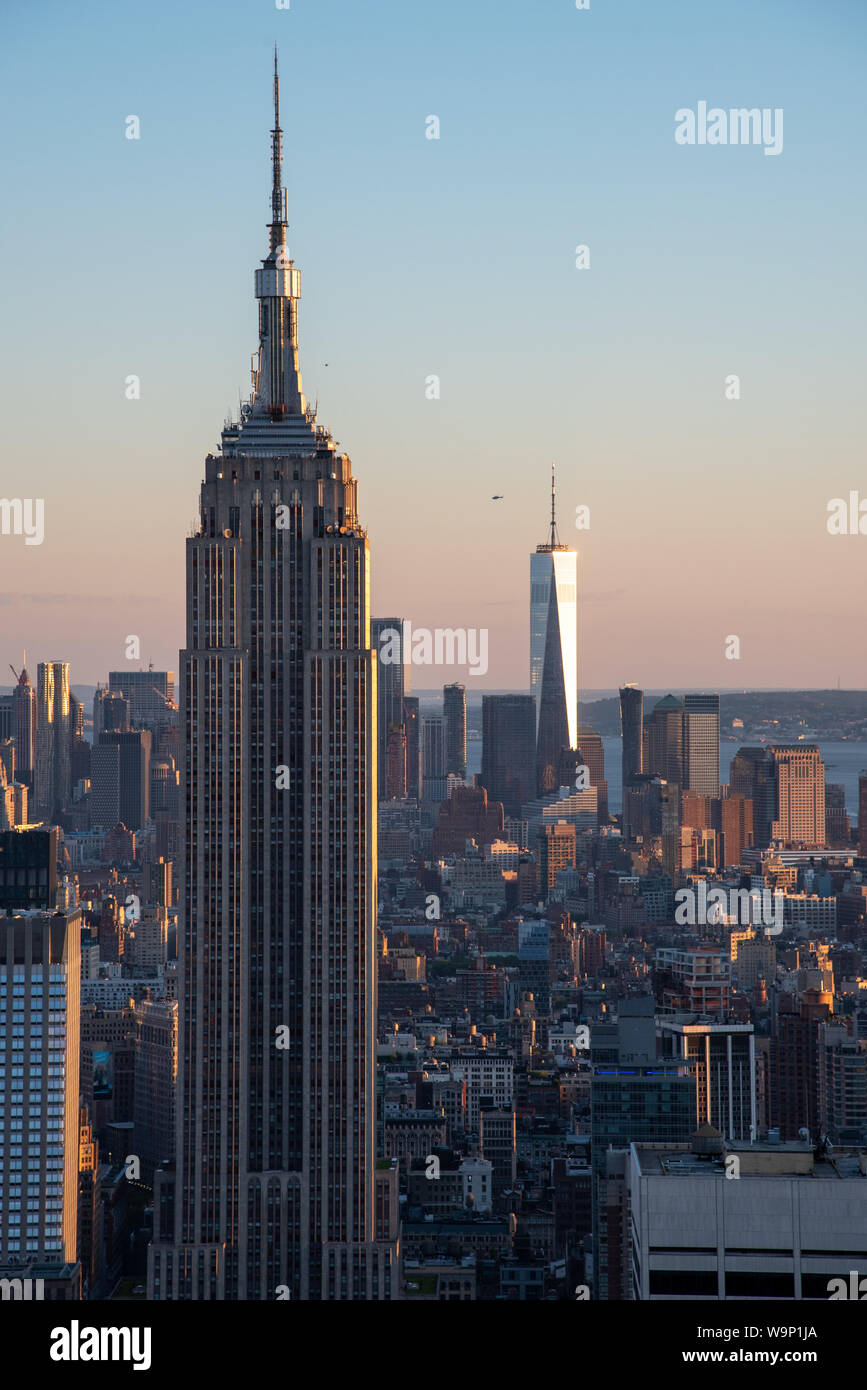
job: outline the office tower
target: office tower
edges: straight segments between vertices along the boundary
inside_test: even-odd
[[[684,781],[683,766],[683,703],[670,694],[656,703],[645,724],[645,741],[644,772],[663,778],[682,787]],[[718,795],[718,788],[714,794]]]
[[[655,796],[654,787],[659,781],[646,774],[636,774],[631,777],[630,782],[622,786],[622,816],[623,834],[625,838],[632,840],[649,836],[652,832],[651,826]]]
[[[776,976],[776,946],[773,939],[764,935],[740,941],[737,946],[737,955],[732,957],[739,991],[744,993],[754,990],[762,979],[767,983],[773,982]]]
[[[446,728],[446,745],[445,756],[447,773],[453,773],[461,778],[465,778],[467,769],[466,728],[467,719],[465,686],[459,684],[444,685],[443,698],[444,717]]]
[[[144,860],[142,876],[142,899],[149,903],[168,908],[175,904],[176,898],[174,883],[174,869],[173,860],[157,853],[155,843],[151,842]]]
[[[16,778],[32,789],[33,785],[36,752],[37,710],[37,698],[27,672],[25,661],[12,694],[11,699],[12,718],[11,725],[11,736],[15,739],[16,755]]]
[[[624,789],[624,817],[629,826],[630,836],[644,838],[666,836],[677,836],[679,829],[679,789],[660,777],[643,774],[632,778],[630,786]]]
[[[738,866],[743,860],[744,849],[752,847],[754,841],[753,818],[753,802],[744,796],[733,793],[719,801],[719,827],[721,838],[721,846],[719,867]]]
[[[16,770],[15,767],[15,743],[13,738],[5,738],[0,743],[0,763],[5,773],[7,783],[11,783],[15,781]]]
[[[620,1000],[616,1023],[596,1024],[591,1033],[591,1105],[595,1272],[594,1299],[628,1299],[628,1259],[622,1259],[623,1248],[628,1248],[628,1228],[625,1222],[625,1167],[607,1166],[606,1157],[608,1149],[625,1150],[634,1142],[674,1143],[687,1141],[695,1128],[695,1080],[690,1063],[659,1057],[652,996],[637,996]]]
[[[11,830],[0,834],[0,913],[18,909],[37,909],[54,911],[57,889],[58,829],[53,827],[47,830]]]
[[[25,784],[10,780],[8,768],[14,768],[14,743],[7,739],[0,747],[0,831],[8,831],[25,825],[29,822],[28,803],[28,789]]]
[[[0,1135],[5,1155],[0,1165],[0,1274],[11,1261],[22,1263],[18,1273],[24,1275],[30,1262],[55,1267],[76,1264],[79,1139],[79,1036],[81,911],[77,909],[67,914],[31,910],[0,917],[0,1079],[4,1103],[0,1115]]]
[[[867,1039],[851,1037],[845,1026],[819,1023],[818,1035],[819,1078],[818,1083],[819,1118],[821,1133],[835,1145],[846,1144],[867,1145]]]
[[[863,771],[859,774],[858,785],[859,804],[858,817],[858,855],[867,857],[867,771]]]
[[[830,847],[847,848],[850,843],[850,824],[845,801],[845,785],[830,783],[826,785],[825,804],[825,825],[826,835],[825,844]]]
[[[134,1085],[134,1132],[135,1152],[140,1156],[142,1181],[152,1185],[154,1171],[173,1153],[174,1146],[178,1056],[178,1001],[163,999],[142,999],[134,1007],[135,1039]]]
[[[155,826],[155,835],[146,852],[146,860],[168,859],[169,881],[171,885],[172,861],[177,861],[180,830],[181,800],[180,775],[174,758],[170,753],[166,760],[152,761],[150,776],[150,800],[149,815]],[[174,903],[174,898],[150,897],[148,901],[159,901],[167,904]],[[179,870],[175,867],[174,874]]]
[[[13,707],[13,695],[0,696],[0,740],[6,741],[13,736],[14,732]]]
[[[568,1259],[579,1255],[584,1242],[589,1240],[592,1233],[592,1172],[585,1158],[577,1156],[555,1157],[550,1160],[554,1232],[554,1259]]]
[[[131,919],[125,947],[124,960],[131,967],[133,975],[137,978],[153,979],[161,974],[167,964],[168,948],[168,914],[166,906],[148,903],[140,906],[138,917]]]
[[[70,761],[71,739],[69,665],[63,662],[39,663],[37,670],[37,719],[34,800],[39,813],[49,819],[58,819],[70,795],[71,765]]]
[[[104,862],[126,865],[131,865],[136,859],[136,833],[121,824],[116,824],[112,829],[106,833],[103,843],[103,858]]]
[[[176,820],[179,814],[179,774],[172,763],[152,761],[150,767],[150,795],[149,814],[151,819],[156,820],[160,814],[169,819]]]
[[[630,778],[643,774],[643,691],[631,682],[619,690],[620,700],[622,750],[622,787],[625,789]]]
[[[149,669],[113,671],[109,673],[109,692],[115,696],[119,695],[129,703],[129,723],[135,727],[144,727],[155,731],[164,725],[176,722],[178,713],[175,703],[175,680],[173,672]]]
[[[452,854],[462,855],[466,852],[467,840],[474,840],[480,850],[502,838],[504,827],[503,804],[490,801],[484,788],[458,785],[440,807],[438,822],[432,837],[432,852],[434,860]]]
[[[149,1293],[154,1299],[295,1300],[380,1299],[396,1293],[397,1265],[395,1239],[375,1240],[376,868],[376,659],[370,643],[368,540],[359,523],[352,466],[304,400],[298,357],[299,270],[287,255],[281,137],[276,60],[270,250],[255,275],[260,347],[251,397],[222,435],[221,454],[207,457],[199,534],[187,540],[187,645],[180,657],[185,816],[179,966],[181,977],[176,1167],[155,1174],[156,1237],[149,1254]]]
[[[421,796],[425,801],[442,802],[446,796],[446,781],[445,742],[446,736],[445,721],[442,716],[422,716],[421,756],[422,760],[422,777]]]
[[[589,785],[596,788],[598,792],[598,808],[599,824],[604,825],[608,823],[608,785],[605,775],[604,746],[601,738],[592,726],[579,724],[578,733],[578,763],[587,767],[589,775]]]
[[[659,778],[658,785],[660,828],[660,835],[662,842],[662,859],[663,873],[667,875],[675,882],[680,868],[680,846],[682,842],[680,832],[680,791],[678,785]]]
[[[548,1018],[551,1006],[551,983],[552,953],[551,926],[547,921],[535,920],[519,923],[518,957],[519,961],[518,978],[521,997],[532,995],[537,1019]]]
[[[481,1105],[479,1112],[479,1155],[492,1164],[494,1194],[498,1196],[504,1191],[514,1187],[517,1175],[516,1117],[513,1109],[496,1109]]]
[[[683,704],[683,743],[682,747],[684,786],[694,793],[718,798],[720,789],[720,698],[718,694],[685,694]]]
[[[740,795],[753,803],[753,842],[756,847],[765,848],[770,842],[776,809],[776,795],[774,769],[768,758],[765,747],[746,746],[739,749],[732,760],[729,775],[729,796]]]
[[[404,619],[394,618],[371,619],[371,644],[377,655],[377,747],[379,796],[382,800],[401,794],[389,786],[387,774],[387,763],[389,735],[403,725],[404,715],[403,702],[408,690],[404,645]]]
[[[407,794],[407,738],[405,725],[401,724],[390,729],[388,733],[385,766],[385,782],[380,794],[381,799],[405,798]]]
[[[403,702],[403,721],[406,737],[406,793],[409,798],[418,799],[420,795],[421,757],[421,721],[418,697],[405,696]]]
[[[654,780],[648,774],[634,774],[622,786],[622,833],[625,840],[634,840],[649,833],[647,829],[651,795],[650,788]]]
[[[71,747],[84,739],[84,708],[82,702],[74,694],[70,692],[70,739]]]
[[[739,795],[722,798],[685,791],[681,795],[681,825],[697,831],[712,831],[715,835],[698,837],[704,843],[716,841],[717,853],[715,863],[718,868],[740,865],[744,850],[753,844],[752,801]]]
[[[529,848],[528,842],[529,822],[525,819],[518,817],[504,817],[504,838],[508,843],[517,845],[522,851]]]
[[[562,869],[575,866],[576,856],[576,831],[575,826],[564,821],[541,825],[538,836],[539,892],[545,901],[549,899],[555,883],[557,875]]]
[[[132,1122],[134,1109],[135,1062],[135,1015],[129,984],[107,1004],[89,1003],[90,985],[86,982],[83,989],[84,1001],[81,1016],[81,1099],[87,1104],[98,1132],[104,1130],[108,1124]],[[107,992],[103,991],[100,996],[105,1000]]]
[[[480,781],[487,791],[490,800],[502,802],[507,816],[519,817],[522,806],[533,798],[535,790],[536,715],[533,696],[510,695],[482,695],[482,760]]]
[[[559,542],[555,516],[555,484],[552,464],[550,540],[538,546],[531,558],[530,581],[530,690],[536,701],[536,795],[556,790],[560,784],[562,758],[565,751],[577,749],[578,729],[577,619],[577,552]]]
[[[670,1018],[662,1018],[659,1038],[661,1055],[694,1063],[696,1082],[695,1130],[709,1123],[727,1140],[749,1142],[755,1135],[757,1123],[755,1038],[752,1024],[697,1021],[686,1022]]]
[[[84,708],[82,702],[71,692],[70,697],[70,791],[75,790],[79,784],[85,784],[90,774],[90,743],[84,738]]]
[[[681,795],[681,819],[682,825],[699,830],[718,828],[718,801],[709,796],[701,795],[688,791],[683,791]]]
[[[806,1128],[814,1143],[818,1140],[820,1124],[819,1097],[818,1093],[820,1024],[830,1022],[833,995],[816,989],[807,989],[800,995],[780,1002],[788,1007],[778,1009],[771,1045],[771,1122],[785,1141],[798,1139],[801,1128]]]
[[[466,1129],[476,1134],[479,1132],[481,1111],[489,1109],[511,1112],[514,1100],[514,1061],[509,1051],[486,1047],[457,1048],[452,1054],[450,1070],[451,1080],[466,1084]]]
[[[81,1268],[81,1289],[83,1300],[103,1297],[104,1253],[104,1228],[100,1170],[99,1144],[94,1135],[92,1123],[87,1105],[81,1102],[79,1113],[78,1231],[78,1249]]]
[[[149,729],[144,728],[127,732],[102,733],[91,751],[91,820],[94,827],[109,830],[119,823],[134,831],[142,830],[149,817],[150,783],[150,760],[153,735]]]
[[[102,732],[127,732],[130,728],[130,701],[120,694],[112,694],[108,688],[98,687],[94,694],[92,715],[93,725],[93,741],[97,742]]]
[[[96,926],[100,950],[100,959],[104,962],[119,962],[123,960],[125,945],[125,922],[122,918],[119,901],[113,894],[102,899],[97,920],[92,915],[88,920],[91,927]]]
[[[695,1135],[690,1143],[667,1147],[655,1139],[631,1145],[624,1202],[630,1213],[629,1265],[632,1300],[741,1300],[741,1307],[761,1307],[761,1299],[827,1300],[834,1277],[849,1287],[849,1271],[863,1265],[863,1173],[857,1152],[837,1153],[822,1159],[807,1143],[726,1143],[713,1130]]]
[[[767,753],[775,774],[776,815],[771,828],[771,837],[787,843],[803,844],[807,847],[822,847],[825,843],[825,789],[824,764],[818,746],[802,744],[794,746],[774,746]]]
[[[826,833],[824,765],[818,745],[775,745],[765,748],[743,747],[732,760],[729,783],[731,792],[749,797],[754,803],[754,844],[764,849],[773,840],[813,848],[824,847]]]

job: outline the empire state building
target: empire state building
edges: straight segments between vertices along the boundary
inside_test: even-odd
[[[376,659],[370,643],[368,539],[357,515],[357,486],[349,462],[304,399],[298,355],[299,271],[288,254],[276,53],[269,252],[255,273],[260,339],[250,398],[223,433],[220,453],[206,457],[198,533],[186,541],[186,646],[180,657],[185,799],[180,925],[179,1113],[175,1158],[155,1175],[155,1238],[149,1254],[148,1291],[152,1299],[384,1299],[397,1294],[396,1196],[375,1164],[376,852]]]

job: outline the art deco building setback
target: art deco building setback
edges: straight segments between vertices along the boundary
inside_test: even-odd
[[[149,1295],[156,1299],[380,1299],[397,1293],[396,1238],[377,1240],[375,1186],[376,663],[370,640],[368,540],[357,516],[356,484],[350,463],[304,401],[298,357],[300,274],[287,252],[276,58],[272,210],[268,254],[255,275],[260,344],[251,397],[222,435],[222,453],[207,457],[199,533],[187,541],[187,647],[181,654],[180,710],[184,763],[185,814],[180,946],[179,1117],[175,1168],[155,1175],[156,1230],[149,1263]]]

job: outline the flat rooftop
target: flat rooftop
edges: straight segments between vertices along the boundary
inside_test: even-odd
[[[692,1152],[690,1148],[657,1147],[637,1144],[633,1145],[641,1177],[686,1177],[718,1180],[726,1177],[726,1154],[740,1157],[748,1166],[748,1171],[742,1171],[742,1177],[765,1179],[797,1177],[808,1181],[858,1179],[867,1182],[862,1166],[864,1153],[856,1149],[843,1149],[819,1160],[812,1160],[812,1146],[798,1143],[781,1144],[731,1145],[719,1156],[703,1157]]]

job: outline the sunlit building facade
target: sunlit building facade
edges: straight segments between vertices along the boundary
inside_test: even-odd
[[[187,541],[187,647],[181,654],[180,706],[185,793],[179,949],[183,994],[180,1000],[176,1163],[155,1176],[155,1240],[149,1253],[149,1296],[155,1299],[250,1300],[373,1300],[393,1297],[398,1287],[396,1234],[377,1239],[375,1149],[376,869],[376,658],[370,639],[368,540],[358,519],[352,466],[304,400],[298,358],[299,272],[288,255],[276,68],[270,251],[256,274],[260,347],[250,400],[223,433],[221,454],[207,457],[198,533]]]
[[[530,572],[530,691],[536,701],[537,794],[556,790],[562,775],[564,753],[578,748],[578,672],[577,631],[578,557],[576,551],[559,543],[555,517],[555,490],[552,470],[552,506],[549,540],[531,555]]]

